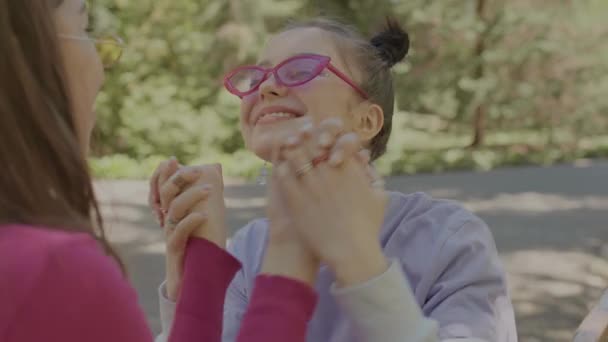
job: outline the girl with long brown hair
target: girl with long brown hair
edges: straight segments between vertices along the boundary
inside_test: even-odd
[[[153,337],[137,304],[137,296],[125,278],[124,268],[106,239],[98,203],[95,196],[86,160],[90,137],[95,121],[93,104],[104,79],[104,67],[109,67],[120,58],[123,43],[117,38],[92,38],[87,34],[88,16],[85,0],[0,0],[0,165],[4,166],[0,180],[0,324],[0,342],[59,341],[65,342],[152,341]],[[222,308],[228,284],[240,267],[239,262],[225,251],[225,233],[199,213],[190,213],[167,236],[169,249],[184,250],[176,263],[182,265],[180,298],[170,341],[219,341],[222,329]],[[314,308],[316,295],[310,286],[290,278],[270,275],[258,278],[251,310],[244,322],[239,341],[303,341],[307,322]],[[189,200],[204,201],[217,210],[223,210],[221,170],[211,166],[191,169],[191,176],[204,181],[205,185]],[[279,325],[281,330],[271,330],[270,325]],[[173,184],[182,187],[186,179]]]

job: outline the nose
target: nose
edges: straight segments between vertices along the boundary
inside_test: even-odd
[[[281,97],[285,96],[288,92],[288,88],[278,82],[275,78],[274,74],[271,73],[266,80],[263,81],[259,88],[259,95],[261,100],[267,100],[272,98]]]

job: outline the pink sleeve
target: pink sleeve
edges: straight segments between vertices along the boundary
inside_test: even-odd
[[[311,319],[316,304],[317,296],[311,287],[301,282],[288,278],[279,276],[259,275],[256,279],[251,301],[242,323],[237,342],[273,342],[278,341],[304,342],[306,338],[307,323]]]
[[[207,240],[191,238],[188,243],[185,260],[183,286],[176,310],[174,324],[171,330],[169,342],[197,341],[220,342],[222,337],[222,322],[224,302],[227,288],[240,267],[239,261],[228,253]],[[308,285],[285,277],[261,275],[257,277],[251,303],[243,321],[238,339],[239,342],[265,342],[282,341],[301,342],[305,341],[307,323],[313,314],[316,301],[316,293]]]
[[[95,241],[88,238],[63,245],[53,251],[40,275],[36,280],[36,284],[20,307],[19,313],[14,321],[8,341],[31,342],[51,341],[74,342],[106,342],[110,341],[151,342],[153,338],[145,320],[145,316],[139,308],[136,294],[125,279],[114,261],[102,253]]]
[[[173,342],[198,341],[217,342],[221,341],[223,309],[226,291],[235,274],[240,268],[240,264],[238,260],[216,245],[206,240],[192,237],[188,242],[185,259],[183,284],[176,310],[174,324],[171,330],[169,341]]]

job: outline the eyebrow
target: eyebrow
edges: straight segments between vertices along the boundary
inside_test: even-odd
[[[306,52],[303,52],[299,53],[293,54],[284,59],[285,60],[286,60],[293,57],[304,55],[318,55],[318,53]],[[262,60],[256,64],[257,66],[266,67],[272,66],[272,64],[270,61],[266,60]]]

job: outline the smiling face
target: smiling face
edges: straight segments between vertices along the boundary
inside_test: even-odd
[[[286,87],[277,83],[272,74],[260,85],[258,90],[242,98],[240,125],[247,148],[265,160],[270,160],[272,148],[279,140],[295,132],[307,117],[317,123],[329,117],[340,117],[344,121],[347,130],[358,130],[363,123],[364,127],[370,113],[373,117],[375,134],[382,125],[382,113],[378,106],[368,103],[349,85],[326,68],[319,76],[304,84],[293,87]],[[275,66],[293,56],[311,53],[330,57],[332,65],[345,74],[358,85],[362,76],[342,58],[332,33],[313,27],[288,30],[270,40],[260,56],[260,65],[267,68]]]
[[[68,39],[60,39],[62,56],[64,61],[69,90],[69,97],[72,103],[74,118],[83,152],[88,150],[91,133],[95,124],[94,103],[104,80],[103,66],[92,41]],[[88,11],[84,0],[63,0],[54,12],[55,24],[60,35],[76,37],[88,38],[87,30],[88,24]]]

